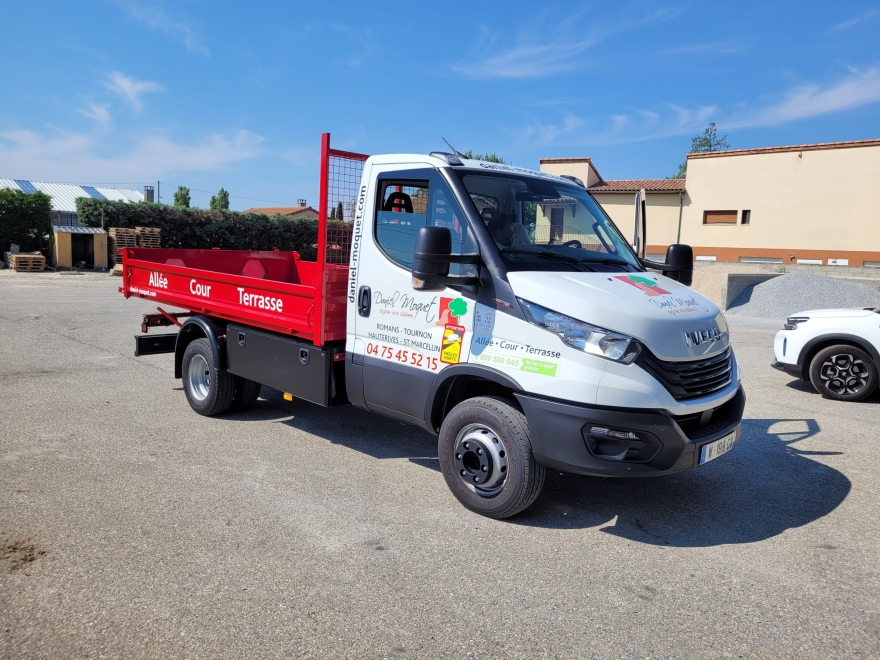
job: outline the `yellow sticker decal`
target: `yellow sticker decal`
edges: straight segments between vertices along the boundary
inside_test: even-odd
[[[441,346],[441,362],[448,364],[458,364],[460,360],[462,344],[465,332],[465,327],[452,324],[446,324],[444,330]]]

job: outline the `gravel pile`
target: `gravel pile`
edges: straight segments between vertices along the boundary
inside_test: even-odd
[[[727,314],[772,319],[783,319],[798,312],[815,309],[875,307],[880,306],[880,291],[860,283],[812,273],[792,273],[771,279],[744,291],[733,303]]]

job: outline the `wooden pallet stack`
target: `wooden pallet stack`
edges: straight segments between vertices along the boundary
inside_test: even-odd
[[[160,248],[161,236],[161,230],[157,228],[136,227],[135,230],[139,247],[150,248]]]
[[[8,264],[10,268],[16,272],[40,272],[45,269],[46,261],[45,257],[40,252],[34,252],[30,253],[25,253],[9,254],[8,259]]]
[[[138,237],[135,229],[111,227],[108,231],[108,238],[107,242],[108,250],[108,262],[110,269],[116,265],[119,258],[117,255],[117,249],[121,248],[138,247]]]

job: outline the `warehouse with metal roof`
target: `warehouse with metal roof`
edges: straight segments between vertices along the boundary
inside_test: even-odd
[[[90,197],[96,199],[106,199],[115,201],[132,202],[144,201],[144,196],[142,192],[135,190],[69,184],[7,179],[0,178],[0,189],[9,189],[18,190],[28,193],[41,192],[51,196],[52,224],[56,226],[78,226],[75,200],[79,197]]]

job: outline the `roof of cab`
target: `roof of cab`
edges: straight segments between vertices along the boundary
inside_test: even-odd
[[[572,181],[560,176],[507,164],[468,159],[461,159],[462,165],[451,165],[441,158],[422,154],[383,154],[369,157],[368,163],[379,165],[402,165],[409,166],[422,164],[439,168],[447,168],[457,170],[472,170],[486,172],[495,172],[511,174],[517,174],[549,180],[568,185],[573,185]]]

